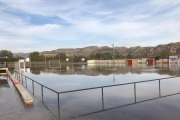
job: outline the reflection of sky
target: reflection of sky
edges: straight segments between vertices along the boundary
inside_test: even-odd
[[[147,74],[149,73],[141,74],[133,74],[129,73],[124,75],[115,75],[115,81],[114,83],[113,76],[114,75],[105,76],[101,75],[99,76],[95,76],[77,75],[66,75],[60,76],[62,75],[48,74],[42,73],[40,76],[28,75],[29,76],[35,80],[36,80],[44,85],[45,85],[58,91],[70,90],[86,88],[90,87],[94,87],[108,85],[126,83],[138,81],[141,81],[146,80],[159,78],[168,77],[168,75],[163,75],[159,76],[161,75],[154,73]]]
[[[101,67],[101,70],[106,73],[110,72],[110,74],[108,75],[103,75],[101,74],[97,76],[92,76],[81,74],[67,74],[59,75],[61,74],[56,74],[49,72],[50,73],[41,72],[40,75],[35,75],[28,72],[26,75],[35,80],[36,80],[44,85],[45,85],[58,91],[63,91],[79,89],[94,87],[109,85],[125,83],[148,80],[160,78],[169,77],[169,76],[166,72],[162,75],[158,74],[159,68],[155,68],[154,66],[150,66],[148,67],[144,65],[140,65],[140,68],[133,68],[129,66],[125,66],[125,68],[123,69],[115,68],[118,70],[110,70],[112,69],[108,67],[106,68]],[[86,71],[83,69],[81,69],[80,68],[80,66],[76,67],[74,67],[74,71],[78,70],[82,71]],[[125,70],[129,72],[125,72],[125,74],[115,74],[119,71],[123,71]],[[142,72],[138,73],[139,74],[132,72],[134,71],[138,70],[137,71],[141,70]],[[92,68],[91,71],[96,70],[95,68]],[[166,70],[170,69],[168,68],[162,68]],[[97,65],[96,67],[98,69],[99,69]],[[143,66],[144,66],[143,69],[141,69],[142,67]],[[113,72],[115,73],[113,76]]]

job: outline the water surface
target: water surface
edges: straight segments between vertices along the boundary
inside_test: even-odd
[[[57,94],[49,90],[44,88],[43,94],[44,92],[43,102],[52,113],[56,116],[60,117],[60,119],[87,119],[104,120],[115,119],[120,120],[129,119],[142,120],[163,119],[161,120],[170,119],[180,119],[179,110],[180,112],[180,100],[179,102],[180,94],[180,82],[179,78],[173,78],[171,79],[161,80],[141,83],[131,84],[126,85],[103,88],[103,97],[102,94],[102,89],[97,89],[60,94],[60,109],[58,112],[58,107]],[[45,66],[27,68],[23,74],[54,90],[59,92],[80,89],[102,86],[120,84],[141,81],[147,80],[164,78],[168,77],[177,76],[180,74],[180,65],[166,65],[146,66],[146,64],[140,64],[135,66],[119,65],[62,65],[61,68]],[[37,84],[35,84],[34,89],[36,97],[41,99],[41,87]],[[32,93],[32,84],[30,80],[27,80],[27,89]]]

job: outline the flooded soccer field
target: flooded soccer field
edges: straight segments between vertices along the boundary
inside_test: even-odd
[[[132,66],[122,65],[91,65],[76,65],[68,64],[70,65],[53,66],[34,66],[21,71],[21,73],[30,78],[42,84],[47,87],[52,89],[63,94],[59,94],[59,108],[58,105],[58,100],[57,93],[43,87],[43,98],[42,95],[42,89],[40,85],[32,82],[30,79],[26,79],[27,81],[26,88],[31,95],[36,101],[34,107],[30,108],[31,111],[35,110],[37,106],[44,106],[37,109],[44,111],[45,108],[53,119],[59,119],[64,120],[68,119],[87,120],[111,120],[109,119],[118,120],[130,119],[139,120],[145,120],[160,119],[164,120],[175,119],[179,119],[180,117],[179,110],[180,112],[180,77],[175,77],[180,75],[180,66],[176,64],[169,65],[165,64],[164,65],[148,66],[145,64],[141,64]],[[94,88],[96,89],[81,90],[88,88]],[[13,72],[15,68],[11,68],[10,71]],[[161,79],[164,78],[168,78],[169,77],[174,77],[168,79]],[[23,76],[21,76],[24,81],[25,79]],[[140,82],[142,81],[149,81],[147,82]],[[112,86],[117,84],[119,86]],[[104,87],[109,86],[111,87]],[[78,90],[80,91],[73,91]]]

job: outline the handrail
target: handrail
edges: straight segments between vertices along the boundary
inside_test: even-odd
[[[31,80],[36,83],[43,86],[44,87],[58,94],[58,92],[46,86],[45,86],[42,84],[36,81],[31,78],[30,78],[23,74],[19,72],[18,73],[20,74]],[[16,70],[15,72],[17,72]]]
[[[134,82],[126,83],[119,84],[111,85],[104,86],[94,87],[82,89],[79,89],[67,91],[58,92],[48,87],[43,85],[43,87],[47,88],[48,89],[53,91],[54,92],[58,93],[59,94],[73,92],[81,91],[93,89],[103,88],[117,86],[125,85],[130,84],[140,83],[145,82],[154,81],[167,79],[180,77],[180,76],[176,76],[174,77],[160,78],[157,79],[147,80]],[[42,84],[26,76],[26,77],[40,85],[42,85]],[[21,73],[24,77],[25,75],[24,76],[21,72],[20,75]]]
[[[167,96],[161,96],[160,81],[163,80],[167,79],[180,77],[180,76],[171,77],[163,78],[148,80],[134,82],[119,84],[112,85],[102,86],[89,88],[81,89],[66,91],[58,92],[36,81],[17,71],[13,71],[15,72],[15,77],[20,80],[20,74],[21,76],[22,83],[23,81],[22,75],[23,76],[25,77],[26,86],[27,88],[27,83],[26,78],[30,79],[32,81],[33,95],[34,93],[34,82],[40,85],[41,86],[42,98],[42,102],[43,100],[43,87],[48,89],[56,93],[57,93],[58,105],[58,109],[59,119],[60,117],[60,101],[59,103],[60,99],[60,94],[65,93],[67,93],[81,91],[93,89],[97,89],[101,88],[102,92],[102,109],[101,111],[97,111],[95,112],[89,113],[82,115],[79,116],[83,116],[91,114],[100,112],[109,110],[114,109],[119,107],[128,106],[126,105],[120,106],[113,108],[108,109],[104,109],[104,99],[103,88],[117,86],[132,84],[134,84],[134,99],[135,103],[138,103],[147,101],[149,100],[142,101],[137,102],[136,99],[136,83],[140,83],[154,81],[159,81],[159,96],[158,98],[166,97]],[[129,104],[127,105],[130,105],[135,104],[133,103]],[[154,99],[158,99],[157,98],[153,98],[152,100]],[[176,94],[180,94],[180,93],[176,93]],[[151,100],[151,99],[148,99],[150,100]]]
[[[123,85],[132,84],[145,82],[154,81],[167,79],[180,77],[180,76],[177,76],[175,77],[161,78],[157,79],[149,80],[134,82],[127,83],[119,84],[112,85],[104,86],[94,87],[90,88],[80,89],[67,91],[59,92],[59,94],[64,93],[74,92],[79,91],[87,90],[94,89],[103,88],[110,87]]]
[[[114,107],[101,110],[93,112],[80,115],[77,117],[70,118],[73,119],[78,118],[84,116],[91,115],[97,113],[103,112],[115,109],[123,107],[137,104],[145,102],[154,100],[162,98],[166,98],[167,97],[176,95],[180,94],[180,92],[178,93],[176,93],[163,96],[149,99],[140,101],[139,102],[131,103],[119,106]]]

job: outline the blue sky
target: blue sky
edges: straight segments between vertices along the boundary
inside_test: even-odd
[[[26,52],[39,51],[52,50],[62,48],[79,48],[89,46],[109,46],[113,43],[117,46],[124,46],[128,47],[139,46],[156,46],[159,44],[166,44],[172,42],[180,42],[180,0],[105,0],[35,0],[0,0],[0,50],[6,49],[15,52]]]

